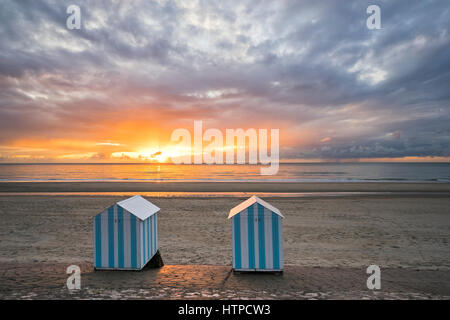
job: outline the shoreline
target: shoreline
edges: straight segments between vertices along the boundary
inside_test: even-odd
[[[137,195],[151,199],[165,198],[180,199],[246,199],[251,196],[255,196],[266,199],[285,199],[289,200],[314,199],[348,199],[381,198],[389,199],[398,198],[409,198],[413,197],[428,198],[450,198],[450,192],[316,192],[294,193],[285,193],[281,192],[275,193],[266,192],[262,193],[248,192],[0,192],[0,198],[17,197],[37,198],[38,197],[44,198],[49,197],[71,197],[75,198],[92,197],[92,198],[99,197],[109,198],[124,197],[131,197]]]
[[[422,182],[418,183],[410,182],[306,182],[298,182],[0,182],[0,193],[4,193],[63,192],[235,192],[262,193],[266,192],[273,193],[303,193],[326,192],[418,192],[423,193],[450,192],[450,183],[438,182]]]

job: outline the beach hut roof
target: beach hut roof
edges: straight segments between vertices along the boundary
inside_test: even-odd
[[[284,217],[278,209],[261,199],[255,196],[252,196],[252,197],[241,203],[237,206],[231,209],[229,213],[228,219],[232,218],[234,216],[255,203],[258,203],[269,210],[277,214],[283,218],[285,218]]]
[[[156,206],[142,197],[137,195],[130,198],[117,202],[117,206],[118,205],[141,220],[145,220],[160,210],[160,208]]]

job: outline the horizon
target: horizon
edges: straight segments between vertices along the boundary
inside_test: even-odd
[[[260,166],[265,164],[259,162],[255,164],[244,163],[240,164],[235,163],[231,164],[223,163],[216,163],[208,164],[204,163],[198,164],[193,163],[189,164],[182,163],[178,164],[171,162],[161,162],[153,161],[147,162],[144,161],[140,162],[0,162],[0,165],[51,165],[55,164],[68,165],[165,165],[198,166],[228,166],[232,165],[247,166]],[[371,158],[366,161],[359,159],[357,161],[346,159],[341,161],[331,160],[325,160],[321,159],[320,161],[283,161],[277,162],[281,165],[294,164],[371,164],[450,164],[450,161],[444,161],[440,160],[432,161],[421,161],[417,160],[411,161],[375,161]]]

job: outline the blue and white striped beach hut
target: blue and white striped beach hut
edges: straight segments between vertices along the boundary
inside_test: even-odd
[[[94,217],[94,268],[99,269],[122,270],[138,270],[142,269],[158,250],[157,212],[161,209],[138,195],[116,203]]]
[[[228,219],[232,219],[233,261],[233,269],[236,271],[283,271],[283,237],[282,220],[284,217],[279,210],[256,196],[252,197],[230,210]]]

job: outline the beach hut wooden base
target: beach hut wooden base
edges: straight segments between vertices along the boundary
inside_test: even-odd
[[[154,257],[158,250],[157,221],[157,213],[160,209],[140,196],[135,196],[119,202],[118,202],[94,217],[94,270],[140,270]]]
[[[255,269],[250,269],[252,270],[244,269],[234,269],[233,267],[233,273],[237,274],[256,273],[263,273],[279,275],[283,274],[283,270],[273,270]]]
[[[253,196],[231,210],[228,218],[232,220],[233,261],[233,270],[237,272],[266,272],[279,273],[283,271],[283,233],[282,222],[283,216],[279,210],[261,199],[257,197]]]

